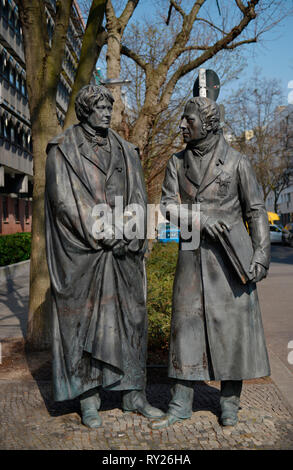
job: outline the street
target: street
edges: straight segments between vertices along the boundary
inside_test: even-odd
[[[269,348],[273,351],[287,368],[293,373],[293,364],[288,364],[288,353],[289,355],[288,343],[293,340],[293,248],[279,245],[272,245],[272,255],[270,268],[268,277],[258,285],[258,289],[267,344]]]

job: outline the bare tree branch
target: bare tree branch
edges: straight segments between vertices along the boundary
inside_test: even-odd
[[[170,79],[161,98],[160,103],[164,107],[168,101],[174,89],[175,85],[179,79],[205,62],[211,58],[221,50],[227,49],[230,43],[237,37],[242,33],[247,26],[256,16],[255,10],[255,6],[260,0],[252,0],[249,4],[248,8],[245,11],[245,16],[241,20],[239,24],[233,28],[227,35],[216,42],[213,46],[208,49],[201,55],[189,63],[185,64],[178,68]]]
[[[241,11],[244,15],[245,13],[246,8],[245,6],[241,0],[235,0],[236,3],[238,7]]]
[[[170,4],[179,12],[183,19],[185,19],[186,15],[186,14],[183,10],[177,3],[175,0],[170,0]]]
[[[196,18],[196,21],[200,21],[205,23],[212,27],[214,29],[220,32],[224,35],[228,34],[227,33],[227,32],[220,28],[210,21],[206,19],[202,18]]]
[[[147,62],[138,54],[131,50],[126,46],[121,44],[121,53],[126,56],[130,58],[135,61],[137,65],[138,65],[145,71],[147,70],[147,66],[148,66]]]
[[[121,29],[121,34],[123,34],[124,30],[128,23],[133,13],[139,2],[139,0],[128,0],[123,12],[122,13],[119,18],[119,21]]]

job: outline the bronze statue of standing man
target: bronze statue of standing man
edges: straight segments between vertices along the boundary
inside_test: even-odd
[[[146,309],[144,253],[146,246],[146,234],[141,238],[118,237],[114,223],[103,227],[102,234],[95,234],[94,227],[96,219],[93,209],[98,206],[105,207],[109,212],[114,211],[117,197],[123,198],[123,209],[130,204],[139,204],[145,214],[147,201],[139,155],[136,148],[127,142],[109,128],[114,98],[109,90],[102,86],[89,85],[82,88],[76,97],[75,108],[79,123],[71,127],[48,144],[46,170],[46,229],[47,257],[51,283],[53,334],[53,384],[55,401],[61,401],[80,397],[82,422],[93,429],[100,426],[102,421],[98,412],[100,405],[99,387],[109,390],[122,391],[122,408],[126,411],[136,411],[149,418],[162,417],[162,412],[149,404],[145,397],[147,335],[147,313]]]
[[[169,357],[169,377],[175,379],[168,411],[164,417],[151,423],[151,427],[156,430],[191,416],[195,381],[221,381],[221,425],[236,425],[243,379],[250,379],[269,375],[270,371],[256,287],[256,283],[266,276],[270,260],[270,241],[268,220],[262,195],[249,159],[229,146],[225,140],[219,128],[220,114],[218,105],[207,98],[199,97],[190,100],[186,105],[182,119],[181,128],[186,147],[183,151],[173,155],[168,163],[163,186],[161,203],[166,210],[171,205],[200,203],[200,246],[194,250],[182,249],[180,244],[173,293],[173,305]],[[219,240],[219,236],[236,225],[249,237],[244,229],[247,221],[253,248],[253,255],[250,265],[251,281],[243,284]]]

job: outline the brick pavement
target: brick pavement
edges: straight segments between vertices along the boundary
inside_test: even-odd
[[[192,418],[174,425],[164,430],[151,430],[148,426],[149,420],[135,413],[123,413],[120,408],[122,398],[118,392],[102,392],[102,403],[101,414],[104,426],[95,430],[90,430],[81,424],[78,400],[56,403],[51,399],[50,360],[47,353],[28,355],[21,351],[13,357],[5,358],[0,373],[0,449],[13,450],[17,449],[96,450],[181,450],[208,449],[293,449],[293,422],[292,415],[276,385],[269,378],[250,381],[245,381],[241,399],[241,409],[239,413],[239,422],[236,427],[224,428],[218,424],[219,406],[219,382],[196,383]],[[157,369],[149,368],[147,393],[149,401],[165,411],[170,397],[170,381],[164,368]]]

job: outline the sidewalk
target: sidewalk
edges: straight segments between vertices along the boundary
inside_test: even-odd
[[[134,413],[125,414],[120,410],[121,398],[118,392],[102,392],[102,406],[100,414],[103,420],[103,426],[96,430],[91,430],[81,425],[78,400],[74,400],[60,403],[53,402],[51,396],[50,367],[50,355],[46,352],[29,354],[24,351],[21,340],[25,331],[25,316],[28,300],[28,279],[22,278],[16,279],[9,285],[0,285],[0,339],[3,345],[3,362],[0,368],[0,420],[2,424],[0,432],[0,449],[46,449],[69,450],[77,449],[110,450],[182,450],[205,449],[293,449],[293,443],[292,385],[293,377],[291,366],[287,363],[287,338],[293,332],[291,328],[292,323],[286,323],[288,303],[292,297],[292,288],[282,304],[283,317],[275,308],[273,300],[281,275],[289,282],[293,275],[293,264],[273,263],[269,277],[259,290],[272,371],[272,377],[244,382],[239,415],[239,422],[235,428],[223,428],[218,424],[219,408],[219,382],[196,383],[192,418],[175,424],[167,429],[154,431],[149,428],[147,419]],[[167,377],[167,368],[148,368],[147,396],[151,404],[165,410],[170,399],[170,388],[171,382]],[[278,328],[272,321],[275,317],[282,330],[282,340],[277,342]],[[14,348],[9,350],[9,346],[15,344],[10,338],[19,338],[19,348]],[[287,317],[292,317],[290,308]]]

